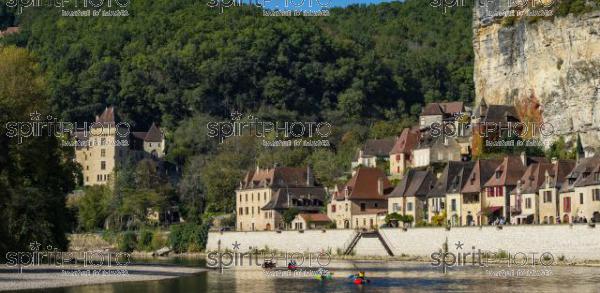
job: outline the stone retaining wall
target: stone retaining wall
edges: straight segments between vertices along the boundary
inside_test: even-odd
[[[524,225],[522,226],[504,226],[501,230],[494,226],[478,227],[458,227],[447,230],[443,228],[415,228],[404,231],[400,229],[380,229],[381,235],[396,256],[404,255],[429,257],[432,253],[440,250],[447,238],[450,252],[470,252],[479,250],[497,252],[501,250],[513,254],[520,252],[529,254],[533,253],[540,255],[545,252],[549,252],[556,257],[563,257],[585,260],[600,260],[600,227],[592,228],[586,225]],[[331,251],[334,255],[338,250],[343,250],[355,233],[351,230],[310,230],[303,233],[296,231],[283,231],[279,233],[271,231],[255,232],[209,232],[207,250],[217,250],[219,241],[222,249],[231,249],[236,241],[240,244],[240,251],[247,251],[250,247],[262,249],[266,248],[292,252],[308,252]],[[354,252],[358,255],[386,255],[383,246],[375,243],[366,243],[374,239],[363,238],[357,244]],[[463,244],[462,249],[456,249],[459,242]]]

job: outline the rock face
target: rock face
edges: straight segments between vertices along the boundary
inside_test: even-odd
[[[580,134],[584,146],[590,148],[600,147],[600,12],[596,11],[578,16],[556,17],[552,20],[541,20],[531,23],[526,19],[517,21],[511,25],[503,25],[502,20],[489,15],[489,10],[479,7],[474,10],[474,35],[473,44],[475,55],[474,78],[477,102],[483,99],[489,104],[518,104],[519,100],[534,97],[539,102],[544,122],[553,124],[556,136],[542,138],[546,146],[559,135],[563,135],[569,140]]]

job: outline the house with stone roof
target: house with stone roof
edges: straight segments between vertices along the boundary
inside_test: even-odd
[[[327,228],[331,222],[331,220],[326,214],[320,213],[299,213],[292,222],[291,225],[294,230],[324,229]]]
[[[420,135],[417,126],[412,128],[405,128],[396,140],[392,149],[389,153],[389,175],[393,178],[400,178],[403,176],[406,169],[413,166],[413,151],[418,144]]]
[[[368,139],[356,152],[354,159],[351,164],[352,169],[359,167],[367,167],[372,168],[376,167],[384,161],[388,161],[390,152],[394,146],[396,141],[394,138],[385,138],[381,139]]]
[[[336,223],[337,228],[346,229],[372,229],[377,228],[383,224],[388,207],[386,195],[391,191],[393,187],[384,172],[378,168],[358,167],[352,177],[341,189],[332,194],[331,202],[327,206],[327,214],[330,219]]]
[[[468,226],[475,225],[482,225],[484,222],[483,216],[483,197],[485,196],[484,185],[494,174],[496,169],[500,166],[503,160],[484,159],[475,160],[471,173],[467,175],[466,181],[460,192],[461,196],[461,210],[460,214],[461,218],[461,224]]]
[[[513,211],[511,221],[512,224],[526,224],[539,223],[538,198],[538,192],[543,183],[545,174],[548,174],[555,166],[558,162],[549,163],[545,162],[534,162],[528,166],[523,175],[517,182],[517,187],[511,191],[510,195],[511,207],[513,207]]]
[[[260,168],[257,166],[255,170],[248,171],[240,183],[235,193],[236,203],[236,231],[256,231],[282,229],[288,228],[283,220],[283,213],[291,208],[303,213],[318,213],[325,205],[327,197],[325,189],[316,182],[310,167],[301,168],[289,167]]]
[[[520,156],[512,155],[505,156],[501,163],[494,171],[494,175],[484,184],[485,196],[483,196],[482,207],[484,211],[484,215],[488,222],[493,221],[498,218],[502,218],[509,222],[512,215],[518,215],[519,211],[511,204],[510,195],[517,186],[519,181],[527,169],[530,164],[547,162],[546,158],[527,157],[523,152]]]
[[[574,167],[576,162],[573,160],[552,160],[552,167],[544,172],[542,181],[537,193],[537,198],[531,202],[532,210],[534,214],[534,223],[538,224],[545,223],[555,223],[555,220],[560,217],[559,213],[560,209],[560,201],[559,192],[567,177]],[[527,199],[528,195],[524,195],[525,204],[527,207]]]
[[[427,195],[434,186],[435,184],[435,177],[431,170],[425,170],[409,169],[405,174],[399,184],[393,189],[391,193],[387,195],[388,201],[388,213],[396,213],[407,216],[409,215],[413,217],[413,223],[423,222],[427,222],[429,218],[428,212]]]
[[[580,159],[574,168],[566,177],[559,191],[559,218],[562,223],[570,223],[583,221],[596,223],[600,222],[600,155]],[[547,223],[552,223],[549,217]],[[546,220],[545,216],[542,221]]]

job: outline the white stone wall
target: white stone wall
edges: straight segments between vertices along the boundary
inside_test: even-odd
[[[495,252],[502,250],[513,254],[519,252],[541,254],[545,252],[549,252],[556,257],[564,256],[570,258],[600,260],[600,226],[592,229],[586,225],[576,225],[572,226],[566,225],[521,225],[519,226],[504,226],[502,230],[494,226],[480,227],[454,227],[448,231],[444,228],[417,228],[404,231],[400,229],[381,229],[380,231],[395,255],[405,254],[410,255],[429,256],[434,252],[440,250],[447,237],[448,241],[449,252],[471,252],[474,245],[476,250]],[[455,245],[459,241],[464,244],[463,249],[458,251]]]
[[[444,228],[415,228],[404,231],[398,228],[380,229],[383,238],[396,256],[405,255],[429,257],[432,253],[440,250],[447,237],[450,252],[472,252],[475,245],[475,250],[495,252],[501,250],[514,254],[520,252],[529,254],[534,253],[538,256],[545,252],[549,252],[555,257],[565,256],[569,259],[577,259],[600,260],[600,226],[592,229],[586,225],[524,225],[520,226],[504,226],[501,230],[493,226],[481,227],[455,227],[448,231]],[[320,230],[309,230],[302,233],[295,231],[283,231],[279,233],[272,231],[250,232],[213,232],[209,233],[207,250],[216,250],[220,239],[222,249],[227,248],[231,250],[235,241],[240,242],[240,251],[247,251],[250,246],[261,249],[267,247],[281,251],[296,252],[316,252],[331,250],[335,255],[337,248],[343,249],[354,235],[354,231],[338,229],[324,232]],[[355,251],[357,255],[386,255],[383,246],[373,244],[373,239],[362,238],[357,244]],[[457,250],[456,245],[460,241],[463,245],[463,250]]]

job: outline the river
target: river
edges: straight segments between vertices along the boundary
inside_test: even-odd
[[[437,291],[476,292],[521,291],[542,292],[600,292],[600,267],[578,267],[559,266],[543,267],[537,266],[509,267],[505,265],[487,267],[469,266],[450,268],[445,275],[440,268],[433,267],[428,263],[389,261],[334,261],[328,267],[335,277],[331,280],[320,281],[308,276],[269,276],[261,268],[240,268],[221,271],[213,270],[195,275],[165,280],[108,284],[38,290],[17,291],[17,292],[90,293],[108,292],[113,293],[149,292],[156,293],[199,292],[349,292],[411,292],[417,290]],[[359,270],[365,271],[371,282],[366,285],[354,285],[348,277]],[[202,260],[171,259],[163,262],[174,264],[205,267],[206,263]]]

